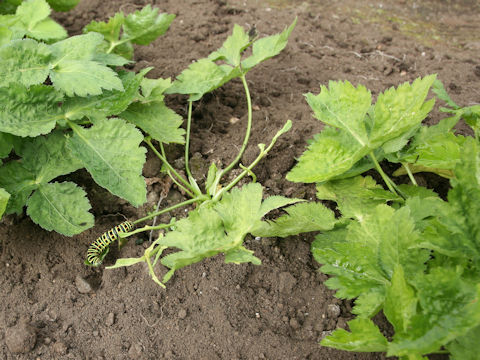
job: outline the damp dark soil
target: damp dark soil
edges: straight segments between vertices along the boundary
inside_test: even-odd
[[[0,282],[0,359],[308,359],[384,359],[386,355],[374,353],[357,354],[321,347],[318,342],[334,328],[344,328],[351,315],[351,302],[338,300],[323,284],[326,276],[318,272],[319,265],[311,258],[310,247],[314,234],[282,239],[247,239],[246,245],[264,262],[261,266],[224,264],[220,256],[178,271],[164,290],[152,282],[145,267],[139,266],[117,270],[93,269],[82,265],[87,247],[102,232],[126,218],[134,219],[143,215],[156,204],[164,185],[159,177],[160,163],[149,156],[144,173],[149,184],[148,203],[137,210],[98,187],[82,172],[75,174],[88,192],[96,220],[95,227],[71,239],[39,229],[27,216],[7,217],[0,224],[1,265]],[[134,70],[154,66],[148,77],[174,77],[194,60],[205,56],[220,46],[236,23],[247,28],[255,26],[261,36],[280,32],[298,16],[298,22],[285,51],[247,74],[255,108],[253,134],[242,163],[247,163],[256,155],[257,143],[266,143],[288,118],[293,121],[293,129],[280,140],[274,150],[255,170],[268,195],[283,194],[311,199],[315,194],[314,187],[290,183],[284,177],[305,148],[306,141],[322,127],[313,117],[302,95],[307,92],[318,93],[320,86],[331,80],[345,80],[367,86],[375,95],[387,88],[432,73],[437,73],[456,102],[465,106],[480,102],[480,25],[478,18],[480,7],[477,1],[458,0],[414,1],[410,0],[264,1],[153,0],[152,5],[177,16],[168,33],[149,46],[136,48]],[[246,107],[240,82],[234,81],[196,103],[191,149],[197,164],[197,178],[211,161],[226,164],[233,158],[242,140],[246,117]],[[129,13],[143,7],[148,0],[82,1],[74,11],[54,16],[73,36],[92,20],[104,20],[119,10]],[[112,264],[116,257],[141,256],[148,242],[130,241],[122,250],[112,249],[105,263]],[[185,97],[170,97],[167,101],[181,116],[186,114]],[[437,178],[420,174],[418,179],[429,186],[446,188],[446,184]],[[175,203],[182,195],[172,186],[163,204]],[[181,150],[170,147],[168,156],[181,162]],[[442,116],[436,111],[425,122],[434,124]],[[460,123],[456,129],[465,135],[469,130]],[[390,331],[380,319],[382,331]]]

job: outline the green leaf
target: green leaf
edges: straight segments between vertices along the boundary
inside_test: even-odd
[[[463,336],[457,338],[446,346],[446,347],[451,353],[450,359],[455,360],[476,360],[478,357],[479,348],[478,345],[478,340],[480,337],[480,326],[478,326],[471,330]]]
[[[10,194],[2,188],[0,188],[0,219],[1,219],[7,207],[7,204],[9,200],[10,196]]]
[[[92,61],[73,61],[64,61],[55,68],[50,75],[50,77],[56,89],[63,91],[68,96],[77,96],[98,95],[102,93],[102,89],[111,90],[113,89],[123,91],[123,86],[121,81],[113,70],[105,66]]]
[[[11,30],[6,27],[7,26],[0,25],[0,46],[2,46],[10,42],[12,39],[13,34]],[[0,21],[2,18],[0,14],[0,16]]]
[[[49,73],[49,65],[52,54],[48,46],[30,39],[23,40],[16,40],[12,41],[6,45],[0,47],[0,82],[1,86],[8,86],[12,83],[20,83],[27,87],[31,85],[44,83]]]
[[[235,24],[232,33],[223,44],[221,48],[211,54],[208,58],[213,61],[221,60],[225,60],[230,66],[236,67],[240,65],[241,56],[243,51],[251,44],[250,39],[248,34],[244,30],[241,26]]]
[[[89,211],[91,207],[84,191],[74,183],[68,182],[59,183],[55,182],[41,185],[30,198],[27,203],[27,213],[32,219],[36,223],[45,229],[50,231],[53,230],[67,236],[72,236],[81,232],[93,226],[94,222],[93,216]]]
[[[416,313],[418,299],[415,296],[415,292],[411,286],[410,287],[405,278],[403,269],[401,265],[398,265],[394,270],[392,278],[391,285],[387,287],[385,303],[383,311],[385,315],[394,328],[396,334],[399,333],[408,333],[411,320]]]
[[[7,157],[10,153],[13,147],[13,145],[14,139],[12,135],[5,133],[0,132],[0,159]],[[1,93],[1,88],[0,90],[0,95]],[[1,122],[1,117],[0,120]]]
[[[114,16],[109,18],[108,22],[101,22],[93,21],[84,27],[83,31],[84,33],[95,32],[99,33],[103,35],[105,40],[111,43],[119,40],[122,26],[124,24],[125,18],[124,14],[121,12],[117,12]]]
[[[443,346],[457,338],[461,337],[480,324],[480,285],[464,281],[456,270],[452,269],[436,267],[427,275],[415,278],[415,286],[418,290],[419,305],[423,311],[412,319],[408,332],[395,335],[394,341],[389,344],[387,356],[407,356],[411,354],[426,354],[437,351]]]
[[[254,252],[243,247],[244,246],[240,246],[236,248],[225,253],[225,263],[234,263],[236,264],[247,263],[249,262],[255,265],[261,265],[261,260],[253,255]]]
[[[302,233],[314,231],[325,231],[333,229],[336,222],[335,217],[333,212],[320,203],[310,203],[301,203],[284,209],[288,215],[284,215],[273,221],[263,221],[258,223],[252,231],[253,236],[270,237],[285,237]]]
[[[163,101],[164,97],[163,95],[166,90],[172,85],[170,78],[164,79],[160,78],[156,79],[143,78],[141,84],[141,89],[142,97],[141,102],[146,103],[152,101]]]
[[[296,18],[293,23],[281,33],[273,35],[268,37],[262,38],[258,40],[253,43],[252,51],[252,55],[241,62],[241,66],[244,71],[248,71],[249,70],[258,64],[264,61],[277,55],[286,47],[288,39],[296,24],[297,20]]]
[[[132,43],[142,45],[147,45],[163,34],[167,31],[171,23],[176,16],[172,14],[168,14],[164,13],[158,14],[159,10],[158,8],[151,9],[150,3],[141,10],[127,16],[124,22],[124,33],[122,39],[129,39]]]
[[[459,107],[450,97],[446,91],[443,84],[440,80],[436,79],[433,84],[432,89],[432,91],[436,94],[438,98],[442,100],[453,109],[458,109]]]
[[[171,87],[164,92],[167,94],[172,94],[177,93],[190,95],[190,101],[197,101],[206,93],[212,91],[221,86],[234,77],[239,75],[229,66],[219,66],[209,59],[204,58],[193,63],[179,75]]]
[[[328,125],[338,128],[346,132],[359,143],[361,147],[368,146],[368,136],[364,121],[363,121],[371,105],[371,94],[365,87],[361,86],[355,87],[347,81],[343,82],[339,82],[329,81],[329,88],[322,85],[320,93],[316,96],[310,93],[306,94],[306,98],[309,105],[314,111],[315,117]]]
[[[180,127],[182,123],[182,117],[169,108],[162,102],[153,102],[145,104],[137,102],[130,105],[120,116],[143,130],[156,140],[163,143],[177,143],[182,144],[185,142],[184,138],[185,130]]]
[[[382,352],[386,351],[388,342],[387,341],[378,328],[370,319],[361,318],[357,318],[348,322],[350,332],[340,329],[335,330],[332,334],[321,341],[321,345],[349,351],[366,352]]]
[[[34,137],[43,134],[49,133],[55,126],[57,120],[62,118],[60,112],[59,103],[64,97],[52,87],[43,85],[35,85],[27,88],[19,84],[12,84],[8,87],[0,88],[0,96],[3,100],[3,106],[0,110],[0,131],[23,137],[29,136]]]
[[[39,40],[47,41],[58,40],[63,39],[68,36],[67,32],[62,26],[51,19],[48,18],[38,23],[34,28],[33,28],[26,32],[26,35],[32,38]]]
[[[56,11],[60,12],[64,12],[68,11],[72,9],[78,4],[80,0],[47,0],[51,7]]]
[[[31,194],[38,186],[35,181],[35,176],[29,169],[24,167],[22,163],[18,161],[10,161],[0,167],[0,187],[5,189],[11,196],[7,206],[6,213],[8,214],[15,213],[20,214],[28,198]]]
[[[389,191],[383,189],[383,187],[377,184],[374,179],[369,176],[358,176],[353,178],[341,180],[331,181],[317,186],[317,198],[323,200],[331,200],[337,202],[338,208],[344,217],[348,217],[356,219],[360,221],[363,217],[375,208],[378,204],[385,204],[389,201],[401,201],[403,199]]]
[[[91,128],[86,129],[74,124],[70,123],[75,135],[69,139],[67,145],[74,155],[81,160],[96,182],[101,186],[107,189],[112,193],[127,200],[135,206],[143,204],[146,200],[146,185],[141,173],[145,159],[145,148],[139,146],[143,138],[142,134],[131,124],[126,123],[123,119],[114,118],[95,121]]]
[[[59,176],[68,174],[82,168],[82,162],[73,156],[67,147],[67,137],[60,131],[56,131],[46,136],[37,137],[31,141],[25,144],[22,157],[24,166],[30,170],[35,176],[35,181],[37,184],[46,183]]]
[[[140,84],[145,74],[145,70],[135,75],[133,72],[124,72],[120,73],[119,77],[122,82],[124,91],[117,90],[105,91],[100,95],[83,97],[84,98],[76,97],[70,98],[65,101],[62,108],[65,118],[72,120],[76,120],[85,117],[92,119],[100,119],[108,116],[117,115],[124,111],[132,101],[136,98]]]
[[[306,183],[321,182],[328,180],[344,173],[365,156],[368,152],[368,148],[362,147],[349,133],[337,131],[333,128],[329,127],[325,127],[323,131],[314,139],[313,143],[309,145],[308,149],[304,152],[295,166],[286,176],[287,180],[294,182],[302,182]]]

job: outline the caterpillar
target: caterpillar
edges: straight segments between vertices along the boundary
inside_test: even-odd
[[[92,243],[87,251],[87,259],[85,263],[88,265],[98,266],[102,263],[103,259],[108,251],[108,246],[114,241],[118,239],[118,234],[128,232],[134,228],[133,223],[129,221],[125,221],[109,230],[104,233],[100,236]]]

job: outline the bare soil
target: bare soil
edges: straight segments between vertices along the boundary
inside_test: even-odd
[[[148,204],[137,210],[99,188],[83,171],[73,175],[88,191],[97,226],[71,239],[39,229],[27,216],[8,217],[0,223],[1,265],[0,284],[0,359],[276,359],[385,359],[385,354],[354,354],[322,347],[317,343],[332,329],[345,327],[351,317],[351,302],[339,300],[322,284],[327,277],[317,271],[319,265],[311,258],[310,247],[314,234],[282,239],[248,239],[246,244],[263,262],[262,266],[225,264],[220,256],[178,271],[164,290],[151,281],[145,268],[141,266],[118,270],[93,269],[82,265],[88,245],[102,232],[126,218],[134,219],[143,215],[157,203],[163,185],[154,181],[149,186]],[[174,77],[194,60],[205,56],[220,46],[236,23],[248,28],[255,25],[261,36],[280,32],[298,16],[298,24],[285,51],[249,73],[248,77],[255,106],[253,136],[242,163],[248,163],[256,154],[256,143],[266,143],[289,117],[295,127],[280,140],[274,151],[254,170],[269,195],[282,194],[313,199],[315,187],[289,183],[284,177],[305,148],[307,140],[322,127],[313,117],[302,95],[307,92],[318,93],[320,86],[331,80],[346,80],[367,86],[375,95],[389,87],[435,72],[458,104],[469,105],[480,102],[480,42],[479,3],[474,0],[392,0],[282,1],[162,0],[151,4],[177,16],[167,34],[149,46],[136,48],[134,70],[154,66],[148,77]],[[240,82],[234,81],[196,103],[191,151],[195,158],[195,171],[198,178],[211,161],[225,164],[234,157],[242,139],[246,117],[246,107]],[[82,1],[76,9],[66,14],[54,14],[72,35],[79,34],[83,26],[92,20],[104,20],[120,9],[127,13],[141,8],[148,0]],[[112,249],[105,263],[112,264],[116,257],[140,256],[149,244],[130,241],[122,250]],[[419,181],[445,192],[448,183],[438,178],[419,174]],[[160,163],[150,156],[144,169],[147,179],[159,177]],[[168,104],[183,116],[186,112],[185,97],[168,97]],[[182,196],[173,186],[163,204],[175,203]],[[177,147],[167,149],[173,162],[183,156]],[[434,124],[441,116],[437,111],[425,121]],[[460,123],[458,131],[465,134],[469,130]],[[384,322],[379,319],[382,331],[389,332]]]

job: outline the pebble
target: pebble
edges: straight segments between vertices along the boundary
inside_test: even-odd
[[[142,352],[142,345],[139,343],[136,344],[131,346],[128,352],[128,356],[132,359],[137,359],[141,356]]]
[[[88,281],[78,275],[77,275],[75,279],[75,283],[78,291],[83,294],[86,294],[91,292],[92,291],[92,287]]]
[[[115,314],[112,312],[110,312],[107,316],[106,320],[105,321],[105,325],[108,326],[112,326],[114,324],[115,320]]]
[[[34,328],[30,326],[24,322],[7,329],[5,335],[5,342],[8,348],[11,353],[25,353],[30,351],[34,348],[36,341],[36,334]]]
[[[296,330],[300,328],[300,325],[296,318],[291,318],[289,322],[290,326],[291,327]]]
[[[65,355],[67,353],[67,349],[68,349],[65,343],[61,342],[62,341],[57,341],[54,345],[53,343],[53,348],[54,352],[61,355]]]
[[[327,314],[329,318],[338,318],[340,314],[341,311],[339,306],[336,304],[329,304],[327,307]]]
[[[181,319],[185,319],[187,315],[187,311],[184,309],[180,309],[178,313],[178,317]]]

